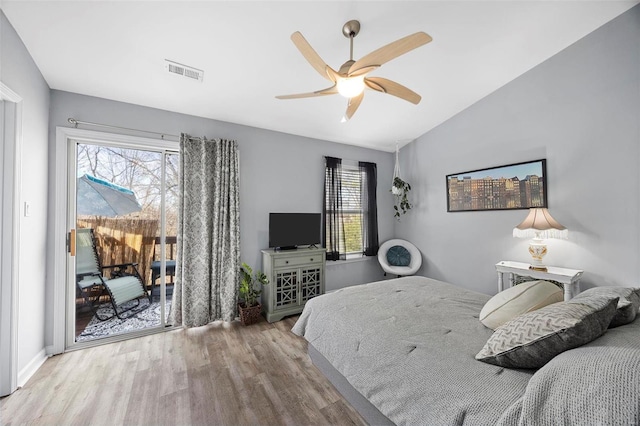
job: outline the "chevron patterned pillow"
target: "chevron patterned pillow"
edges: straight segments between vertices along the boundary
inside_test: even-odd
[[[573,299],[567,302],[559,302],[519,316],[497,328],[480,352],[476,355],[476,359],[487,363],[509,368],[537,368],[541,367],[561,352],[580,346],[598,338],[605,332],[616,312],[618,297],[588,295],[578,300]]]
[[[595,287],[586,290],[576,296],[573,300],[579,300],[585,297],[589,297],[592,295],[596,295],[608,297],[619,297],[616,314],[610,324],[609,328],[625,325],[634,321],[640,308],[640,288],[614,287]]]

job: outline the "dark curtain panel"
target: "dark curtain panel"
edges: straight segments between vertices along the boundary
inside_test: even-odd
[[[362,178],[361,183],[361,206],[363,210],[362,230],[363,246],[365,256],[376,256],[379,248],[377,213],[377,199],[376,195],[377,187],[377,167],[375,163],[363,162],[359,162],[359,166]]]
[[[332,157],[325,157],[326,164],[325,171],[324,199],[323,212],[323,221],[325,228],[323,235],[323,246],[327,249],[326,260],[338,260],[345,258],[345,253],[339,253],[339,247],[346,247],[344,239],[342,212],[342,189],[341,191],[342,172],[341,159]],[[343,241],[339,241],[342,237]]]

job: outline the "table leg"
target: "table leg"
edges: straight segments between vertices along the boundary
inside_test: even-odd
[[[576,282],[569,283],[565,283],[563,284],[564,290],[564,300],[565,302],[570,300],[574,297],[579,293],[579,281],[574,281]]]
[[[515,277],[514,273],[509,273],[509,286],[512,287],[514,286],[515,278]]]
[[[503,273],[501,272],[499,272],[497,273],[498,277],[498,292],[504,291],[503,290]]]

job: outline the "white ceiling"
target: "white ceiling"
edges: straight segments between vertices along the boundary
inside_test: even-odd
[[[50,1],[42,2],[1,0],[2,9],[22,39],[51,88],[320,139],[390,151],[413,140],[632,7],[639,1],[366,1],[204,1],[196,2],[174,1]],[[353,45],[355,59],[408,34],[423,30],[432,36],[434,41],[398,58],[370,74],[397,81],[422,95],[422,102],[417,106],[388,95],[368,91],[360,108],[349,122],[341,123],[347,100],[338,95],[294,100],[278,100],[273,96],[322,89],[329,85],[304,59],[288,37],[299,30],[330,67],[337,68],[348,59],[349,45],[341,30],[344,22],[357,18],[363,26]],[[165,58],[205,70],[203,83],[167,74],[163,67]]]

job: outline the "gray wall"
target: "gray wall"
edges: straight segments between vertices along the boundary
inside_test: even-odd
[[[422,274],[489,294],[497,292],[494,264],[501,260],[529,261],[528,241],[511,238],[512,228],[525,218],[526,210],[446,213],[445,175],[488,167],[543,158],[547,159],[549,211],[555,218],[569,229],[569,241],[549,240],[549,253],[545,259],[547,264],[585,270],[583,288],[595,285],[639,285],[639,215],[640,185],[638,169],[640,138],[640,5],[630,10],[416,140],[401,150],[401,170],[414,187],[414,210],[395,227],[395,236],[413,241],[424,254],[426,262],[421,270]]]
[[[394,156],[390,153],[307,138],[165,111],[60,91],[51,90],[50,141],[54,145],[56,126],[69,126],[67,120],[70,116],[79,120],[174,134],[185,132],[195,136],[234,139],[238,141],[240,152],[241,240],[242,260],[252,265],[261,265],[260,250],[268,246],[268,212],[321,212],[324,180],[324,155],[377,163],[378,173],[379,236],[381,241],[391,238],[393,231],[392,205],[393,199],[388,189],[393,174]],[[382,271],[377,262],[369,259],[363,261],[327,266],[326,283],[329,290],[382,278]],[[54,174],[54,164],[49,176],[52,183]]]
[[[4,14],[0,10],[0,80],[23,99],[21,180],[22,184],[19,202],[21,207],[25,201],[31,204],[31,216],[20,218],[20,254],[18,293],[19,302],[18,321],[18,372],[20,372],[39,356],[45,347],[45,294],[47,218],[48,148],[48,121],[50,94],[49,88],[26,48]]]

